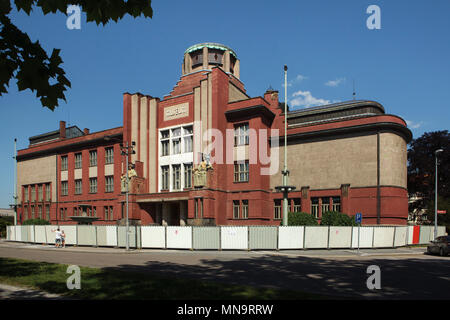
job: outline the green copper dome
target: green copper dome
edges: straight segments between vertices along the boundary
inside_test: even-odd
[[[192,46],[189,47],[185,52],[185,54],[188,53],[201,49],[204,47],[211,48],[211,49],[228,50],[237,60],[237,56],[235,52],[230,48],[224,45],[216,43],[199,43],[201,44],[196,44]]]

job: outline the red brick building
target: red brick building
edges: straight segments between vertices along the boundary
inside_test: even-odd
[[[85,214],[97,218],[95,224],[123,223],[125,216],[125,197],[121,185],[126,168],[120,145],[134,145],[135,154],[130,154],[130,161],[134,166],[129,191],[129,220],[134,224],[193,225],[278,225],[281,221],[282,194],[274,190],[282,181],[281,172],[284,160],[284,103],[279,103],[278,91],[268,90],[260,97],[249,98],[240,79],[240,62],[233,50],[220,44],[206,43],[190,47],[184,54],[181,78],[170,93],[162,99],[139,93],[123,95],[123,127],[93,133],[73,127],[67,128],[62,121],[58,130],[30,138],[30,147],[18,152],[19,221],[34,217],[48,218],[53,223],[76,223],[71,217]],[[308,212],[320,219],[323,211],[341,211],[351,215],[362,211],[365,224],[405,224],[408,216],[408,201],[406,185],[406,146],[412,136],[403,119],[385,113],[383,106],[373,101],[349,101],[325,106],[288,111],[288,152],[289,184],[296,186],[295,192],[290,193],[290,210]]]

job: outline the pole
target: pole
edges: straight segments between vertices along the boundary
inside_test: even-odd
[[[358,226],[358,247],[357,252],[359,256],[360,241],[360,227],[361,223],[359,223]]]
[[[14,142],[14,157],[15,161],[14,170],[14,180],[15,178],[14,187],[14,225],[17,225],[17,150],[16,146],[17,140],[15,137]]]
[[[435,152],[435,221],[434,236],[434,240],[436,240],[437,236],[437,211],[438,193],[438,167],[437,152]]]
[[[284,160],[283,181],[283,186],[287,186],[288,185],[287,168],[287,65],[284,66],[285,84],[285,105],[284,112],[285,116],[284,137]],[[288,225],[288,196],[286,188],[283,193],[283,225],[286,226]]]
[[[129,178],[128,169],[129,163],[128,165],[129,157],[129,151],[128,140],[126,143],[126,179],[127,183],[126,188],[126,249],[128,252],[129,248],[129,203],[128,199],[129,189]]]

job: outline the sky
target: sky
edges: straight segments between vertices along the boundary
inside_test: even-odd
[[[415,139],[426,132],[449,129],[450,105],[450,0],[405,0],[387,1],[341,0],[267,1],[263,0],[229,1],[206,0],[184,1],[152,0],[153,18],[133,18],[128,16],[116,23],[112,22],[104,26],[86,22],[86,17],[82,13],[80,29],[68,29],[66,25],[68,16],[63,14],[43,14],[37,7],[29,16],[23,12],[13,11],[9,17],[17,27],[28,34],[33,41],[39,41],[50,56],[52,48],[59,48],[67,78],[71,81],[71,88],[65,93],[67,102],[61,101],[55,111],[43,108],[33,92],[29,90],[18,92],[15,78],[10,81],[7,94],[0,95],[0,178],[0,208],[6,208],[13,202],[14,184],[14,138],[19,150],[28,147],[29,137],[58,129],[60,120],[80,128],[89,128],[91,132],[122,126],[124,92],[138,92],[160,98],[170,93],[181,75],[181,67],[184,51],[191,45],[204,42],[221,43],[233,49],[240,60],[240,78],[250,96],[262,96],[269,87],[280,91],[280,100],[284,100],[284,65],[288,65],[288,104],[296,109],[350,100],[355,86],[356,99],[377,101],[383,105],[387,113],[397,115],[406,120]],[[380,10],[380,29],[369,29],[367,21],[373,23],[373,11],[366,12],[370,5],[377,5]]]

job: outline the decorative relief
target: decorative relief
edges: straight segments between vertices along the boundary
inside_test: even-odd
[[[189,116],[189,103],[182,103],[184,104],[180,104],[164,108],[164,121],[166,121],[185,117]]]

